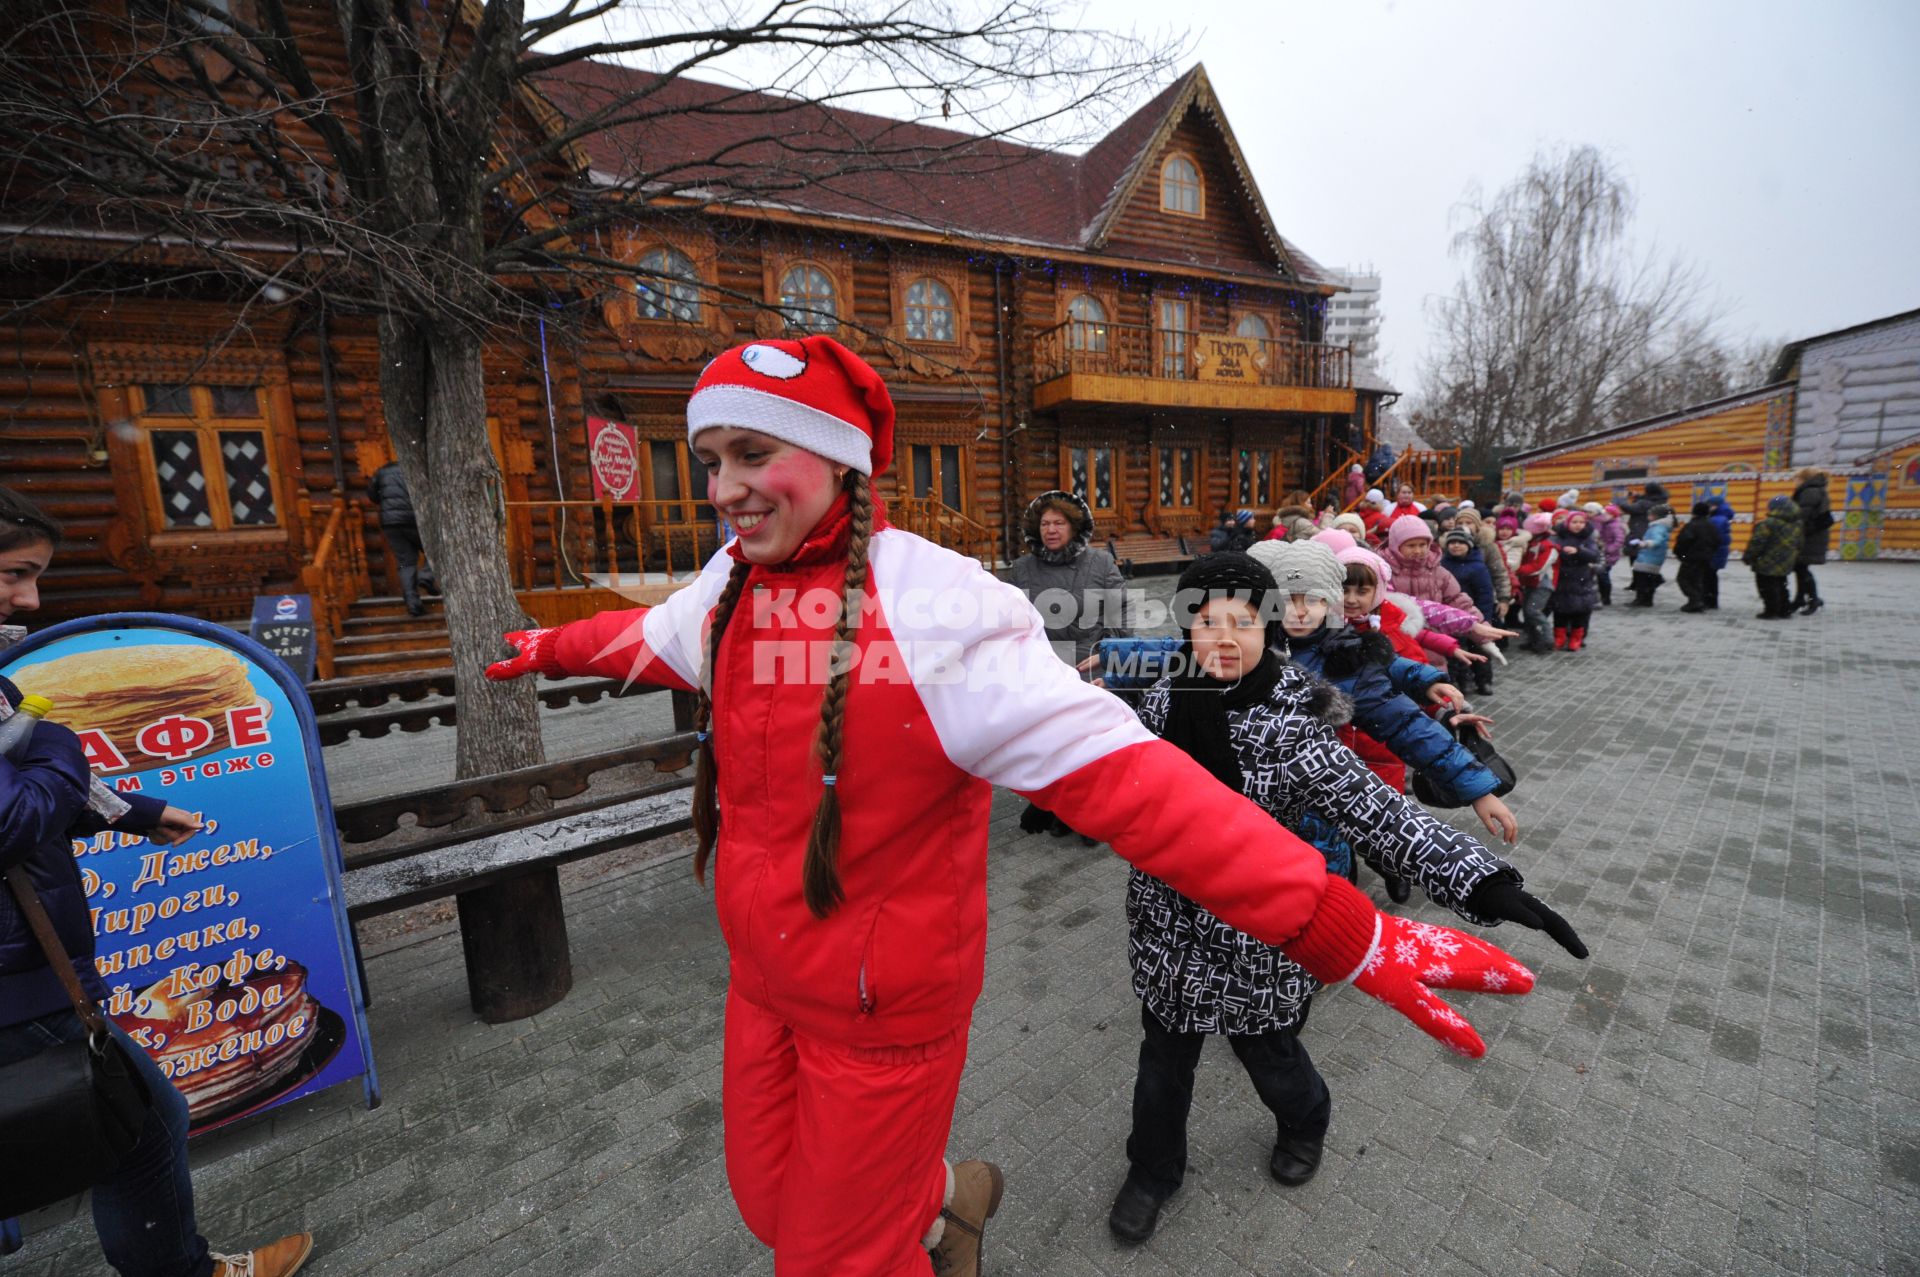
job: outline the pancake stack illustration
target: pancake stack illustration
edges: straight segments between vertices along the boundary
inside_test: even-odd
[[[275,1095],[300,1066],[303,1055],[320,1032],[322,1007],[307,991],[307,970],[290,959],[280,971],[256,974],[239,986],[221,983],[171,1000],[164,995],[165,982],[150,987],[136,1000],[131,1015],[116,1018],[129,1031],[141,1026],[164,1038],[164,1044],[150,1052],[188,1101],[191,1119],[197,1124],[214,1115],[238,1112]],[[248,990],[254,994],[251,1011],[238,1011]],[[221,1049],[230,1038],[240,1042],[235,1048]]]
[[[138,645],[98,648],[23,667],[14,678],[23,692],[54,698],[56,707],[50,718],[79,733],[98,730],[108,738],[135,771],[181,763],[232,746],[225,712],[253,705],[260,699],[249,680],[246,664],[236,653],[210,645]],[[142,748],[141,731],[168,718],[198,718],[211,730],[204,739],[184,738],[193,748],[181,751],[182,731],[165,733],[164,744],[175,752],[161,756]],[[162,743],[148,739],[147,746],[160,749]],[[188,727],[184,731],[200,735],[198,728]]]

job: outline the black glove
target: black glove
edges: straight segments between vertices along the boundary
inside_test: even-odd
[[[1589,955],[1587,948],[1567,921],[1543,902],[1526,891],[1511,878],[1500,872],[1482,880],[1465,899],[1464,908],[1474,915],[1508,921],[1545,933],[1574,957],[1585,960]]]
[[[1051,813],[1029,802],[1019,818],[1019,826],[1023,832],[1031,834],[1051,831],[1055,819]]]

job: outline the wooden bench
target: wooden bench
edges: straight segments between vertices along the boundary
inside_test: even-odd
[[[1108,547],[1125,577],[1163,572],[1177,572],[1184,569],[1201,551],[1193,550],[1184,536],[1170,535],[1156,537],[1134,537],[1108,541]]]
[[[364,739],[383,737],[394,731],[419,732],[434,726],[453,726],[459,717],[452,670],[410,674],[374,675],[308,684],[323,747],[341,744],[357,735]],[[623,687],[621,680],[610,678],[580,678],[554,681],[542,680],[535,691],[545,708],[558,708],[577,703],[592,703],[606,697],[636,696],[665,690],[645,683]],[[691,719],[676,719],[676,729],[690,726]]]
[[[447,897],[457,898],[471,999],[477,1013],[493,1024],[523,1018],[558,1002],[571,987],[571,966],[557,873],[561,864],[633,846],[691,827],[691,779],[673,774],[689,766],[696,744],[692,731],[678,730],[671,735],[624,748],[342,806],[335,813],[342,840],[348,846],[344,890],[349,918],[358,921]],[[583,801],[532,812],[528,806],[578,796],[605,772],[639,765],[653,778]],[[444,830],[407,845],[355,853],[350,847],[387,838],[403,829],[409,816],[415,829]],[[692,695],[674,692],[676,721],[691,718]]]

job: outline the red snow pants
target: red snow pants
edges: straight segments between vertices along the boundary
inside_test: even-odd
[[[770,1013],[730,993],[726,1009],[723,1068],[723,1109],[726,1167],[733,1196],[748,1230],[774,1251],[776,1277],[928,1277],[930,1256],[921,1244],[943,1204],[946,1182],[944,1157],[966,1053],[967,1025],[936,1043],[913,1047],[855,1048],[810,1038]]]

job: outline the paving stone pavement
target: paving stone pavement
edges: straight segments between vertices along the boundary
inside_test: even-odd
[[[1492,1050],[1478,1065],[1452,1058],[1390,1012],[1347,989],[1322,997],[1304,1037],[1336,1095],[1327,1159],[1316,1181],[1288,1191],[1264,1174],[1271,1126],[1224,1043],[1209,1044],[1198,1079],[1190,1177],[1150,1244],[1128,1252],[1108,1238],[1103,1216],[1121,1176],[1137,1027],[1124,953],[1124,865],[1104,849],[1020,835],[1010,794],[995,804],[987,987],[977,1012],[951,1149],[1003,1163],[1010,1192],[988,1238],[990,1274],[1777,1274],[1920,1274],[1920,987],[1915,967],[1916,792],[1920,570],[1880,563],[1823,570],[1829,608],[1809,621],[1758,623],[1744,572],[1728,572],[1721,613],[1682,617],[1670,587],[1656,612],[1602,611],[1585,654],[1516,659],[1490,699],[1502,745],[1521,769],[1519,863],[1531,886],[1578,925],[1594,956],[1577,963],[1537,934],[1506,927],[1494,934],[1541,975],[1530,998],[1459,998]],[[226,1247],[304,1227],[319,1234],[310,1274],[769,1274],[773,1266],[734,1215],[721,1166],[719,1060],[723,954],[708,902],[679,855],[577,888],[568,901],[578,985],[567,1001],[528,1022],[489,1028],[467,1010],[458,939],[445,933],[371,958],[372,1029],[387,1098],[370,1113],[347,1088],[206,1139],[194,1149],[203,1231]],[[29,1221],[29,1248],[0,1267],[22,1274],[103,1272],[85,1217],[72,1204]]]

